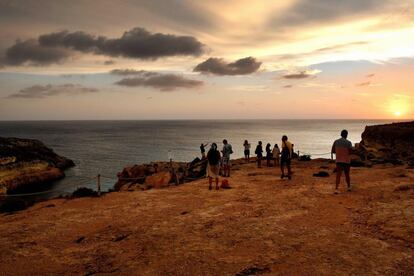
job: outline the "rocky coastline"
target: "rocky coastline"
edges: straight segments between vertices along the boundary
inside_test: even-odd
[[[0,194],[12,193],[19,189],[29,188],[33,189],[62,178],[65,177],[64,170],[75,165],[73,161],[57,154],[51,149],[46,146],[40,141],[32,139],[12,138],[8,138],[0,137]]]
[[[137,274],[202,275],[304,274],[327,275],[334,273],[344,275],[412,275],[414,264],[414,172],[412,165],[412,123],[389,127],[408,128],[408,132],[402,131],[401,135],[387,134],[387,126],[367,127],[353,153],[352,192],[347,192],[342,182],[339,195],[333,195],[335,163],[330,159],[292,160],[293,180],[281,179],[279,169],[275,167],[257,168],[253,158],[248,164],[242,159],[232,160],[232,173],[228,180],[232,189],[209,190],[205,175],[205,160],[196,159],[192,162],[155,162],[127,167],[118,173],[117,192],[83,198],[58,198],[38,203],[23,211],[0,215],[0,261],[0,273],[13,275],[44,274],[81,274],[85,275],[113,273],[123,275]],[[9,155],[2,158],[5,167],[17,162],[18,155]],[[397,142],[405,146],[398,151],[388,149]],[[44,158],[49,167],[59,168],[57,163]],[[21,161],[29,163],[39,159],[30,157]]]

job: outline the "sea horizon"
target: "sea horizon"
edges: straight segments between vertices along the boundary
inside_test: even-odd
[[[220,118],[219,119],[211,118],[204,119],[194,118],[162,118],[158,119],[154,118],[155,119],[55,119],[38,119],[30,120],[32,119],[16,120],[0,120],[0,122],[49,122],[47,121],[56,122],[62,122],[81,121],[89,122],[98,121],[244,121],[265,120],[269,121],[276,120],[293,121],[297,120],[316,121],[340,121],[382,121],[403,122],[410,121],[414,120],[414,118],[400,118],[402,119],[394,118],[228,118],[224,119]]]

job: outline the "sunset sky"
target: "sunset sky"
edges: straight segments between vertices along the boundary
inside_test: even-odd
[[[115,119],[222,119],[245,118],[393,118],[405,119],[414,118],[414,0],[346,0],[295,0],[273,1],[221,0],[193,1],[189,0],[85,1],[28,0],[24,1],[0,0],[0,120]]]

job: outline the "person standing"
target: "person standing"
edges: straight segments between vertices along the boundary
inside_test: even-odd
[[[267,167],[270,167],[271,164],[270,163],[271,159],[273,159],[272,151],[271,148],[271,144],[269,143],[268,142],[265,149],[266,151],[266,155]]]
[[[207,154],[207,162],[208,160],[207,167],[207,176],[209,180],[209,190],[213,189],[212,188],[212,183],[214,177],[215,180],[215,187],[217,191],[219,188],[219,184],[218,186],[219,181],[220,161],[220,153],[217,149],[217,145],[216,143],[212,143],[211,147]]]
[[[331,152],[331,158],[333,159],[334,152],[336,156],[336,182],[334,194],[339,194],[339,189],[338,191],[341,176],[342,172],[344,172],[347,185],[347,191],[351,192],[350,177],[350,164],[351,160],[350,155],[352,152],[352,144],[347,138],[348,134],[348,130],[341,130],[341,138],[334,141]]]
[[[224,177],[230,177],[230,156],[233,152],[232,150],[232,146],[230,145],[226,139],[224,139],[223,142],[222,156],[223,174]]]
[[[250,150],[251,146],[249,142],[248,144],[248,140],[245,140],[243,144],[244,148],[244,154],[245,160],[248,164],[250,160]]]
[[[275,144],[273,149],[272,152],[273,158],[275,162],[275,167],[278,166],[279,166],[280,162],[280,152],[279,148],[277,144]]]
[[[257,162],[258,168],[261,168],[261,162],[263,155],[262,143],[263,142],[259,141],[257,147],[256,145],[255,153],[257,158]]]
[[[205,149],[205,148],[208,144],[209,143],[205,144],[202,143],[200,146],[201,156],[202,154],[202,159],[205,159],[206,158]]]
[[[291,177],[291,168],[292,148],[292,144],[288,141],[288,137],[285,135],[284,134],[282,138],[281,153],[281,160],[280,164],[281,172],[281,179],[283,179],[285,177],[284,168],[286,165],[288,172],[287,176],[290,181]]]

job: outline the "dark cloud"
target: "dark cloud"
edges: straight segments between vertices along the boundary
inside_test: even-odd
[[[261,62],[258,62],[255,58],[251,57],[247,57],[238,60],[234,62],[230,63],[225,62],[224,59],[218,58],[210,58],[203,62],[197,65],[192,71],[204,73],[209,73],[217,75],[241,75],[250,74],[255,72],[261,67]]]
[[[292,85],[284,85],[283,88],[292,88],[294,86]]]
[[[50,47],[46,47],[39,45],[37,41],[33,39],[29,40],[23,41],[18,40],[14,45],[7,49],[4,57],[0,59],[0,64],[6,65],[10,65],[14,66],[26,64],[35,65],[48,65],[54,63],[58,63],[63,61],[70,56],[69,50],[60,48]]]
[[[362,82],[355,85],[359,87],[365,86],[368,86],[372,83],[369,81],[365,82]]]
[[[114,60],[106,60],[106,62],[105,60],[103,64],[106,65],[112,65],[116,63]]]
[[[313,76],[313,75],[305,71],[302,71],[298,73],[287,74],[282,76],[282,78],[289,79],[301,79],[308,78],[312,76]]]
[[[22,65],[26,64],[35,65],[48,65],[54,63],[60,63],[77,51],[84,53],[89,53],[114,57],[121,57],[141,59],[154,59],[171,56],[197,56],[202,54],[204,50],[204,45],[195,38],[190,36],[178,36],[169,34],[155,33],[151,33],[142,28],[135,28],[124,33],[120,38],[112,39],[102,36],[97,36],[80,31],[74,32],[63,31],[59,32],[41,35],[37,39],[32,39],[24,41],[16,41],[16,43],[7,49],[4,56],[0,58],[0,66],[11,65]],[[109,65],[115,62],[108,61],[104,64]]]
[[[149,75],[142,75],[135,77],[125,78],[115,83],[115,84],[123,86],[132,87],[142,86],[155,88],[164,91],[172,91],[178,88],[194,88],[202,86],[204,82],[196,80],[188,79],[183,76],[172,74],[164,74],[156,73]]]
[[[112,39],[102,36],[96,36],[81,31],[73,32],[63,31],[39,36],[39,44],[43,46],[62,47],[72,49],[77,51],[115,57],[122,57],[142,59],[156,59],[161,57],[174,56],[197,56],[203,53],[204,45],[195,38],[190,36],[178,36],[170,34],[152,33],[143,28],[136,28],[127,31],[119,38]]]
[[[375,73],[370,73],[372,74],[367,74],[366,76],[367,78],[371,78],[375,76]]]
[[[31,99],[36,98],[45,98],[51,96],[59,95],[64,94],[70,95],[81,94],[85,94],[98,92],[99,90],[95,88],[85,87],[78,84],[71,84],[53,85],[50,84],[46,85],[36,85],[32,86],[22,89],[15,93],[8,96],[7,98],[27,98]]]
[[[135,75],[135,76],[138,75],[146,77],[157,75],[160,73],[148,71],[143,70],[127,69],[115,69],[110,71],[110,73],[114,75],[126,76]]]
[[[339,0],[300,0],[295,2],[293,5],[271,21],[270,25],[274,27],[283,26],[283,27],[326,22],[349,16],[353,16],[364,13],[371,13],[389,3],[389,1],[366,0],[362,1],[358,0],[349,0],[345,1]]]

